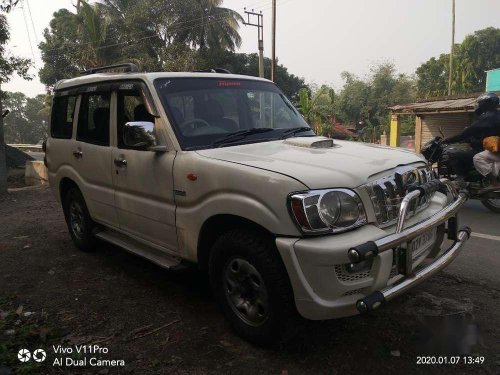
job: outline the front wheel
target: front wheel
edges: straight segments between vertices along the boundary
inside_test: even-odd
[[[255,231],[245,230],[234,230],[223,235],[217,240],[211,252],[209,264],[209,276],[213,292],[218,301],[224,315],[238,334],[247,340],[256,344],[265,345],[286,341],[296,334],[301,319],[296,310],[293,293],[286,270],[274,244],[272,237]]]
[[[498,213],[500,213],[500,198],[495,198],[497,199],[489,199],[481,200],[481,203],[487,208],[493,212]]]

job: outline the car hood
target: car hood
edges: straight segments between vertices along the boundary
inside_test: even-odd
[[[404,165],[426,162],[423,158],[412,152],[401,149],[357,142],[341,141],[336,140],[331,144],[323,144],[328,138],[320,137],[302,137],[296,138],[211,149],[197,151],[201,156],[241,164],[275,172],[292,177],[312,189],[332,187],[339,187],[354,188],[367,182],[376,174]]]

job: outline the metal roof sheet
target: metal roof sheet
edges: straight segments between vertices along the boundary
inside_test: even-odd
[[[451,99],[446,100],[432,101],[399,105],[394,106],[390,107],[391,111],[395,113],[406,113],[411,114],[415,113],[432,112],[440,112],[457,111],[472,112],[476,101],[476,97],[469,98]]]

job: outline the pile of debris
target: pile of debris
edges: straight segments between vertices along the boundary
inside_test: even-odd
[[[28,154],[8,145],[4,145],[6,146],[6,152],[7,168],[11,169],[16,168],[24,168],[27,161],[31,161],[35,159],[29,155]]]

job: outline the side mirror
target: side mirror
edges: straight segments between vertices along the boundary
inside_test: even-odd
[[[154,123],[145,121],[135,121],[126,123],[123,129],[123,142],[125,146],[133,148],[148,149],[158,147],[157,140],[155,132],[155,127]]]

